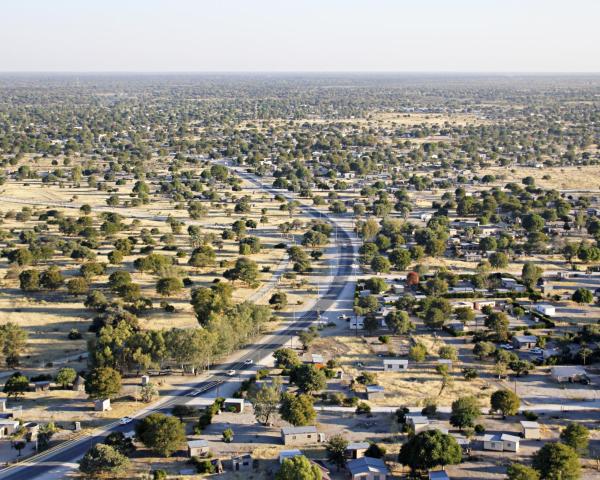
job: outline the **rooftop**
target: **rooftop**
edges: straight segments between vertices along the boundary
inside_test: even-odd
[[[317,433],[317,428],[314,426],[300,426],[298,427],[283,427],[281,430],[284,435],[300,434],[309,433]]]
[[[351,474],[354,475],[372,472],[385,474],[386,475],[390,473],[382,459],[367,457],[361,457],[361,458],[352,460],[347,463],[347,467]]]

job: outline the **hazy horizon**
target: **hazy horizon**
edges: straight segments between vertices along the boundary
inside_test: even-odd
[[[574,0],[568,4],[560,0],[490,0],[485,2],[470,0],[409,2],[400,0],[331,0],[324,2],[309,0],[294,4],[272,0],[212,2],[186,0],[135,0],[94,2],[25,0],[0,6],[5,23],[0,31],[0,70],[6,73],[312,73],[521,74],[584,74],[600,72],[600,30],[596,27],[600,13],[600,1]]]

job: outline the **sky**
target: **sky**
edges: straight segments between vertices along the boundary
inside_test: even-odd
[[[0,3],[0,71],[10,72],[296,72],[600,72],[600,0],[51,0],[5,0]]]

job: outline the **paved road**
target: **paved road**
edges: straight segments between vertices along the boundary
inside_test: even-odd
[[[355,248],[352,241],[352,233],[344,228],[338,221],[312,207],[305,206],[300,208],[310,216],[335,222],[338,227],[336,231],[336,240],[339,252],[337,270],[328,287],[316,301],[315,305],[281,330],[265,337],[266,341],[259,342],[249,348],[232,363],[215,366],[215,370],[223,371],[234,370],[238,371],[248,368],[247,360],[257,361],[288,342],[290,338],[311,325],[317,318],[317,312],[325,311],[335,304],[344,295],[345,287],[353,271]],[[113,432],[129,432],[134,428],[133,423],[122,425],[117,421],[111,424],[75,439],[63,443],[20,464],[12,466],[0,471],[0,480],[42,479],[46,480],[64,478],[66,471],[76,466],[76,461],[93,445],[102,441],[105,436]],[[134,418],[142,418],[152,412],[167,410],[179,403],[185,403],[199,390],[198,396],[212,391],[221,385],[235,379],[217,372],[199,383],[191,383],[185,388],[136,413]],[[279,193],[291,199],[292,195],[271,188],[262,184],[260,180],[244,172],[237,172],[245,179],[264,191],[274,194]]]

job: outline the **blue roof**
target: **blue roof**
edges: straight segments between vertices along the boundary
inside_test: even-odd
[[[386,475],[390,473],[382,459],[370,457],[362,457],[357,459],[352,460],[347,463],[347,467],[351,474],[355,475],[364,473],[375,472],[381,473]]]

